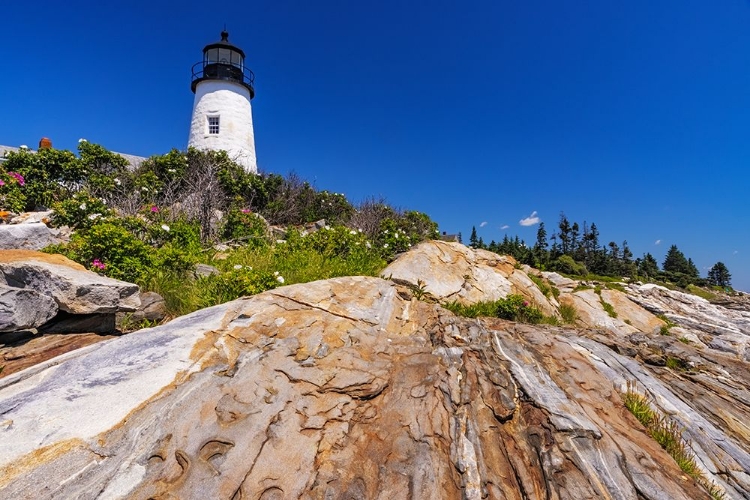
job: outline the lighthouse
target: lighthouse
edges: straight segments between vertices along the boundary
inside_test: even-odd
[[[220,41],[206,45],[203,50],[203,59],[192,67],[191,91],[195,94],[188,145],[203,150],[225,150],[232,159],[245,168],[247,172],[257,173],[257,168],[252,117],[251,101],[254,96],[254,73],[245,67],[245,53],[228,41],[229,33],[223,30]]]

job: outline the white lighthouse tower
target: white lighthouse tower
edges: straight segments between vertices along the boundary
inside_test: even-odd
[[[221,40],[205,46],[203,50],[203,60],[193,65],[191,88],[195,95],[188,146],[199,149],[218,150],[225,150],[231,158],[250,172],[257,173],[257,168],[252,117],[251,100],[254,96],[254,74],[244,66],[245,55],[242,50],[228,42],[228,33],[225,29],[221,34]]]

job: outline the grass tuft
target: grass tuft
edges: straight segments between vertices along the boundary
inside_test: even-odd
[[[703,475],[697,464],[689,443],[682,437],[682,432],[677,423],[664,416],[652,407],[648,397],[638,392],[634,381],[628,381],[626,390],[622,397],[626,407],[639,421],[646,429],[648,433],[675,461],[682,471],[689,475],[707,491],[711,497],[717,500],[723,500],[725,496],[724,492],[714,483]]]

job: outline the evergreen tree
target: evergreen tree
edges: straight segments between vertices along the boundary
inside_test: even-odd
[[[658,263],[654,257],[649,253],[645,253],[643,259],[639,259],[637,270],[639,275],[643,276],[647,279],[655,279],[659,274],[659,270]]]
[[[472,248],[477,248],[478,242],[477,234],[475,226],[472,226],[472,231],[470,237],[470,241],[469,239],[470,245],[468,245]]]
[[[558,226],[560,231],[558,235],[559,239],[560,239],[561,251],[564,254],[569,254],[571,251],[571,232],[572,228],[569,221],[563,212],[561,212]]]
[[[547,248],[548,248],[547,235],[544,222],[540,222],[537,233],[537,239],[532,251],[535,259],[535,264],[540,267],[545,267],[549,259]]]
[[[672,245],[666,255],[662,267],[664,271],[674,273],[683,273],[688,274],[689,266],[688,261],[682,252],[678,249],[676,245]]]
[[[731,284],[731,275],[728,270],[724,263],[718,261],[709,271],[707,277],[708,281],[710,284],[722,287],[729,287]]]

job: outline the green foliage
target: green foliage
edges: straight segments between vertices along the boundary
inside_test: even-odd
[[[537,324],[544,323],[553,324],[557,323],[556,319],[545,317],[543,313],[537,308],[531,305],[523,296],[512,294],[505,298],[494,302],[481,302],[470,305],[463,305],[456,302],[446,303],[443,306],[458,315],[471,318],[482,317],[496,317],[513,321],[526,323]]]
[[[52,218],[52,224],[56,226],[62,226],[66,225],[78,229],[86,229],[97,223],[101,219],[105,219],[112,215],[112,211],[105,205],[101,199],[91,195],[86,191],[79,191],[71,197],[58,202],[54,202],[52,206],[54,212]]]
[[[677,423],[664,416],[652,407],[648,397],[637,392],[635,382],[628,381],[626,390],[622,397],[626,407],[639,421],[646,429],[649,435],[666,451],[670,454],[681,469],[684,472],[700,483],[714,499],[720,500],[725,497],[724,493],[711,481],[704,476],[698,466],[689,444],[683,439],[682,432]]]
[[[6,209],[15,212],[19,212],[23,211],[26,205],[26,184],[25,179],[20,173],[10,170],[6,172],[0,164],[0,209]]]
[[[575,324],[577,317],[577,312],[574,306],[567,304],[560,304],[559,312],[562,318],[564,323],[569,324]]]
[[[599,298],[600,303],[604,310],[609,316],[613,318],[617,318],[617,314],[613,306],[609,303],[605,301],[601,295],[601,288],[598,284],[594,289]]]
[[[668,356],[666,360],[666,367],[674,370],[681,371],[689,371],[690,367],[687,362],[679,358]]]
[[[588,274],[587,268],[583,264],[576,262],[570,255],[562,255],[550,264],[551,269],[560,273],[568,275],[580,276],[584,276]]]
[[[236,204],[226,214],[224,223],[221,232],[222,239],[227,240],[243,241],[253,245],[266,244],[267,229],[266,222],[258,214],[254,213],[248,208],[239,208]]]
[[[544,295],[549,298],[550,297],[555,296],[553,291],[554,287],[547,282],[546,280],[540,277],[533,274],[528,274],[528,276],[537,286]],[[557,292],[559,296],[559,289]]]
[[[704,288],[699,287],[692,284],[688,284],[685,288],[688,292],[703,298],[707,300],[712,301],[718,299],[717,295],[709,291]]]
[[[725,264],[721,262],[717,262],[709,271],[707,280],[709,284],[721,287],[729,287],[731,284],[731,275],[728,270]]]
[[[200,278],[197,283],[197,287],[200,292],[200,306],[205,307],[220,304],[240,297],[253,295],[279,286],[285,280],[278,272],[274,273],[266,270],[257,270],[250,266],[239,266],[227,272]]]

